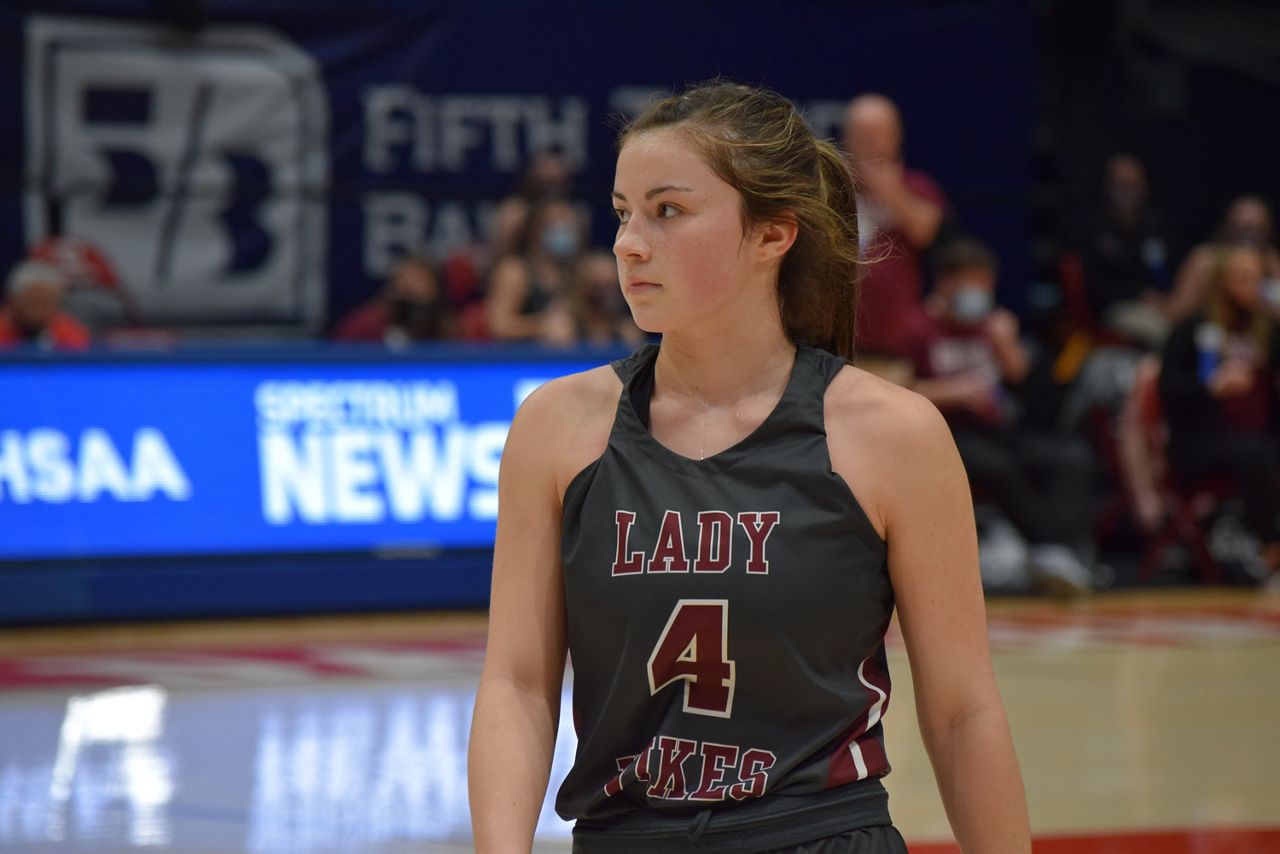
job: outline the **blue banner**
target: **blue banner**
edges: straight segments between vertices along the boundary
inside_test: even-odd
[[[546,379],[600,364],[600,356],[532,359],[519,360],[325,361],[315,364],[246,358],[222,362],[120,362],[109,364],[70,360],[10,364],[0,374],[0,532],[0,560],[166,555],[483,548],[493,546],[500,453],[517,403]]]
[[[776,88],[800,104],[819,135],[838,136],[846,101],[858,92],[881,91],[898,101],[905,120],[907,164],[931,173],[948,195],[956,220],[997,246],[1018,292],[1028,254],[1033,68],[1031,10],[1023,0],[952,3],[825,0],[786,4],[768,0],[602,4],[577,0],[456,2],[373,0],[356,6],[336,0],[209,0],[160,4],[145,0],[16,0],[0,7],[0,106],[11,119],[0,130],[0,260],[6,267],[52,233],[88,240],[115,266],[120,315],[163,326],[249,325],[319,332],[377,289],[396,255],[413,249],[442,254],[482,242],[495,202],[514,189],[530,154],[553,145],[565,154],[598,245],[609,245],[611,228],[614,117],[635,112],[655,93],[718,75]]]

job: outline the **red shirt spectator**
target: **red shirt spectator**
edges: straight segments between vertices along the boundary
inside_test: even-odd
[[[921,310],[924,276],[922,257],[938,236],[947,203],[934,181],[922,172],[904,168],[902,153],[902,121],[896,105],[883,95],[865,94],[851,100],[847,111],[843,139],[858,185],[860,239],[865,256],[870,262],[861,286],[857,331],[859,349],[868,354],[900,358],[908,355],[913,326]]]
[[[975,391],[965,405],[940,406],[949,422],[996,426],[1006,423],[1006,412],[1002,405],[1001,370],[985,319],[977,323],[958,323],[949,318],[924,314],[917,324],[910,353],[916,376],[922,380],[945,378],[962,378],[972,383]]]
[[[457,338],[457,324],[444,296],[433,264],[423,257],[409,256],[399,260],[392,269],[388,283],[379,295],[354,309],[336,325],[333,336],[335,340],[347,342],[379,342],[394,347],[425,341]]]
[[[867,352],[894,355],[906,355],[912,327],[921,310],[924,277],[923,255],[929,244],[918,245],[901,227],[877,222],[877,205],[868,196],[859,200],[868,213],[861,218],[860,227],[867,233],[865,256],[872,261],[866,270],[861,284],[858,326],[859,346]],[[903,169],[902,183],[906,191],[940,209],[945,207],[945,197],[932,179],[922,171]]]
[[[90,346],[90,334],[86,327],[61,309],[61,301],[65,286],[64,277],[58,269],[42,262],[26,261],[16,266],[8,277],[6,302],[0,309],[0,347],[32,345],[47,349],[83,350]]]

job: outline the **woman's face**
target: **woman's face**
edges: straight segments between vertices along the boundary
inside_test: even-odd
[[[1226,220],[1226,229],[1227,237],[1230,242],[1262,248],[1270,239],[1271,225],[1269,211],[1264,205],[1252,198],[1242,198],[1233,203],[1229,209]]]
[[[750,279],[754,265],[746,250],[739,192],[714,174],[683,134],[672,128],[639,134],[626,142],[617,159],[613,198],[619,222],[614,248],[622,290],[638,326],[649,332],[666,333],[710,316],[724,316],[743,295],[739,283]]]
[[[1265,275],[1263,260],[1259,252],[1251,248],[1239,248],[1230,252],[1224,261],[1221,280],[1223,289],[1230,300],[1238,306],[1250,312],[1256,311],[1261,307],[1262,285]]]

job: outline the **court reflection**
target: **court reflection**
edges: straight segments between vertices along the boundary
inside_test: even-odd
[[[327,698],[311,693],[265,710],[260,719],[249,820],[249,849],[255,851],[306,851],[407,840],[440,841],[469,839],[470,827],[466,781],[466,750],[475,689],[471,686],[415,692],[366,686],[360,693]],[[575,749],[572,728],[562,721],[552,775],[556,785],[567,772]],[[570,826],[554,815],[549,797],[542,814],[538,832],[545,837],[568,837]]]
[[[112,689],[92,694],[72,696],[66,705],[55,756],[49,775],[43,834],[48,841],[62,841],[70,836],[99,839],[117,836],[137,847],[167,845],[173,838],[168,810],[174,790],[172,756],[162,741],[167,694],[161,687],[150,685]]]
[[[0,706],[0,846],[80,849],[81,843],[168,850],[310,851],[389,850],[405,843],[458,842],[471,838],[466,781],[466,753],[475,683],[459,680],[409,687],[404,682],[320,682],[271,690],[184,690],[170,693],[155,685],[125,687],[69,696],[45,692]],[[571,765],[576,741],[565,713],[557,742],[551,788],[537,828],[541,839],[568,839],[570,827],[552,809],[554,791]]]
[[[409,840],[438,841],[467,839],[471,831],[467,802],[466,769],[467,734],[475,698],[474,688],[433,691],[389,691],[379,697],[370,697],[369,691],[335,698],[311,697],[302,702],[269,709],[261,716],[248,827],[248,849],[260,851],[331,849],[335,846]],[[562,778],[572,758],[572,734],[561,734],[565,741],[557,752],[557,774]],[[568,826],[546,809],[541,832],[567,835]]]

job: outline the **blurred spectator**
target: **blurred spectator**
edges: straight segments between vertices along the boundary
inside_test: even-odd
[[[1272,314],[1280,319],[1280,272],[1280,255],[1273,243],[1273,218],[1270,208],[1262,198],[1255,196],[1242,196],[1232,201],[1227,210],[1222,224],[1212,240],[1195,246],[1184,260],[1177,273],[1167,310],[1172,322],[1177,323],[1201,310],[1212,280],[1230,247],[1241,246],[1253,247],[1263,254],[1266,284],[1264,298]]]
[[[31,345],[44,349],[84,350],[90,346],[90,334],[85,326],[62,310],[61,304],[66,287],[65,276],[55,267],[39,261],[24,261],[15,266],[8,276],[5,302],[0,308],[0,347]]]
[[[489,334],[497,340],[541,340],[558,343],[569,343],[574,339],[574,330],[566,306],[559,302],[567,298],[571,274],[585,250],[586,238],[584,225],[575,208],[564,200],[547,200],[533,209],[514,253],[500,259],[495,266],[489,283],[486,307]]]
[[[1092,461],[1086,446],[1067,437],[1043,435],[1018,426],[1005,388],[1019,385],[1028,374],[1029,360],[1019,338],[1019,326],[1014,314],[994,304],[999,262],[988,247],[971,239],[956,239],[940,249],[935,287],[916,333],[911,351],[916,375],[915,389],[936,404],[947,419],[979,502],[994,503],[1030,544],[1029,567],[1045,586],[1077,592],[1091,588],[1093,578],[1077,550],[1092,550],[1089,505]]]
[[[518,246],[522,234],[527,227],[531,212],[545,202],[554,199],[568,199],[572,185],[572,173],[567,160],[559,149],[551,147],[532,153],[516,191],[498,203],[488,223],[488,240],[487,255],[490,263],[519,251]]]
[[[28,256],[31,260],[44,262],[58,269],[64,277],[63,309],[97,333],[137,326],[141,323],[137,308],[106,253],[90,241],[75,237],[52,235],[31,246]]]
[[[1159,389],[1169,430],[1169,461],[1179,482],[1186,485],[1216,474],[1231,477],[1245,502],[1243,521],[1263,545],[1262,555],[1271,572],[1280,567],[1280,529],[1276,515],[1280,512],[1280,327],[1264,308],[1262,291],[1266,272],[1266,254],[1259,246],[1241,242],[1226,252],[1216,274],[1211,278],[1202,309],[1184,320],[1173,330],[1164,350]]]
[[[349,342],[381,342],[390,347],[401,347],[412,343],[458,337],[458,323],[442,291],[437,273],[430,261],[422,256],[407,256],[393,266],[388,282],[379,295],[355,309],[339,322],[334,331],[335,340]]]
[[[881,94],[864,94],[853,99],[847,108],[843,139],[859,188],[859,221],[864,256],[872,260],[862,283],[858,319],[859,349],[873,358],[858,363],[894,379],[897,372],[883,361],[907,358],[912,328],[920,312],[924,281],[923,255],[936,239],[943,222],[945,199],[934,181],[922,172],[905,168],[902,155],[902,123],[896,104]]]
[[[634,346],[642,342],[645,336],[632,320],[619,284],[617,262],[612,253],[597,250],[589,253],[578,263],[568,304],[577,342],[600,345],[620,343]]]
[[[1087,296],[1094,320],[1101,328],[1148,349],[1158,349],[1168,334],[1169,324],[1164,312],[1169,284],[1167,265],[1168,244],[1161,220],[1148,204],[1148,186],[1145,168],[1140,160],[1130,155],[1116,155],[1107,160],[1104,207],[1096,216],[1083,243],[1083,260]]]

